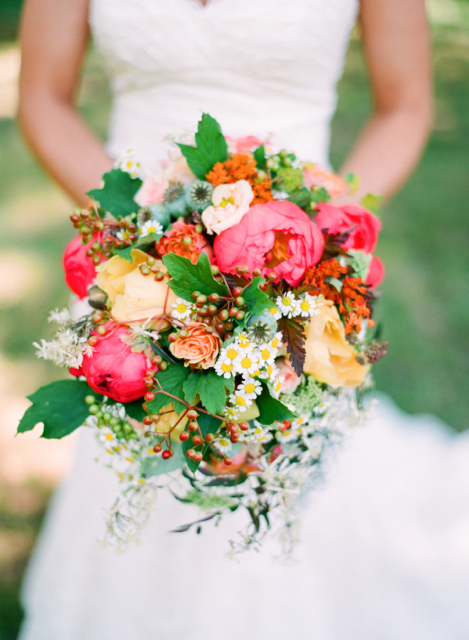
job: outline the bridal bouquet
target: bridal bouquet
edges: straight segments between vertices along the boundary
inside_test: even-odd
[[[339,439],[345,428],[361,420],[363,391],[370,383],[370,366],[386,353],[386,343],[370,337],[375,288],[382,278],[382,263],[373,255],[381,225],[373,212],[378,200],[369,195],[361,205],[335,206],[329,202],[356,189],[356,177],[344,179],[255,138],[231,139],[224,137],[216,120],[204,113],[192,144],[180,143],[159,173],[141,180],[139,167],[129,154],[104,177],[104,187],[90,192],[91,204],[70,217],[79,235],[65,250],[64,261],[66,280],[75,295],[88,301],[83,317],[72,319],[68,310],[52,312],[51,319],[60,325],[55,338],[37,345],[40,356],[68,369],[75,378],[51,383],[29,397],[32,403],[19,424],[22,433],[42,422],[44,438],[62,438],[82,425],[94,430],[105,462],[117,472],[122,488],[108,516],[108,538],[123,545],[138,533],[147,516],[156,487],[167,486],[177,500],[200,507],[202,514],[196,521],[177,528],[179,532],[244,507],[249,515],[240,541],[232,543],[234,551],[256,544],[275,520],[282,523],[286,539],[291,539],[300,495],[316,481],[325,447]]]

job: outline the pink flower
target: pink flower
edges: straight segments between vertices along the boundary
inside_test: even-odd
[[[143,207],[162,202],[166,186],[164,178],[159,176],[150,177],[145,180],[138,191],[135,196],[135,200],[137,204]]]
[[[145,394],[147,389],[142,381],[148,368],[157,369],[147,359],[143,353],[133,352],[128,344],[124,340],[132,337],[126,328],[109,322],[105,325],[109,332],[103,336],[93,332],[99,339],[91,356],[84,355],[82,367],[83,373],[92,389],[121,403],[131,402],[140,398]]]
[[[381,223],[377,216],[360,206],[356,205],[347,205],[339,207],[323,203],[318,205],[317,223],[322,230],[326,231],[330,234],[341,234],[350,232],[348,237],[342,246],[345,249],[358,249],[368,253],[372,253],[376,246],[379,233],[381,229]]]
[[[321,187],[326,189],[332,198],[334,198],[342,194],[346,188],[346,184],[344,179],[336,174],[324,170],[317,164],[309,163],[303,167],[304,186],[309,189],[313,187]]]
[[[67,284],[72,291],[81,298],[87,298],[88,287],[92,284],[96,277],[96,268],[91,258],[86,256],[86,252],[90,248],[91,244],[100,237],[95,233],[88,244],[83,245],[81,241],[81,235],[74,238],[66,247],[63,257],[63,265],[65,272],[65,279]]]
[[[322,256],[324,245],[324,239],[317,225],[296,205],[287,201],[271,201],[253,206],[237,225],[219,234],[214,240],[214,251],[217,264],[222,272],[233,272],[238,265],[246,265],[250,271],[260,268],[265,273],[273,269],[294,287],[301,281],[306,269],[317,264]]]
[[[301,379],[296,373],[292,367],[290,361],[287,359],[276,361],[279,369],[279,380],[281,381],[281,385],[280,392],[289,394],[294,393],[301,381]]]
[[[371,261],[367,277],[366,276],[365,283],[368,284],[371,288],[375,288],[380,285],[384,277],[385,272],[384,265],[378,257],[374,256]]]
[[[225,138],[229,145],[233,153],[239,154],[250,153],[256,148],[263,144],[263,141],[258,138],[254,136],[249,136],[237,138],[231,138],[227,136]]]

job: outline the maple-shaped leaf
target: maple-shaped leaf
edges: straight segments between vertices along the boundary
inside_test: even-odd
[[[142,184],[141,178],[133,178],[126,172],[119,169],[113,169],[109,172],[104,174],[103,178],[104,182],[103,188],[92,190],[86,193],[96,201],[99,202],[100,206],[115,217],[124,217],[132,213],[136,213],[139,208],[138,204],[134,201],[134,197]]]
[[[290,358],[291,364],[298,376],[302,375],[306,355],[305,346],[305,338],[304,327],[302,323],[293,318],[288,318],[282,317],[279,321],[279,328],[282,333],[284,343],[286,344],[288,353]]]

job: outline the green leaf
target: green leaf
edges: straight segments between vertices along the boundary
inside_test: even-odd
[[[189,374],[190,370],[180,363],[169,365],[165,371],[159,371],[156,376],[164,391],[181,399],[184,399],[183,385]],[[147,407],[151,413],[157,413],[163,408],[174,401],[174,408],[177,413],[181,412],[186,408],[185,404],[162,393],[155,393],[155,399],[147,403]]]
[[[94,395],[98,401],[102,401],[102,396],[95,393],[86,382],[75,380],[59,380],[41,388],[27,398],[33,403],[26,411],[19,424],[17,432],[22,433],[32,430],[39,423],[44,423],[44,429],[41,437],[49,439],[60,439],[72,433],[76,428],[80,427],[89,415],[89,408],[85,401],[85,396]]]
[[[343,282],[338,279],[334,277],[331,276],[326,278],[323,280],[334,287],[339,292],[340,292],[343,286]]]
[[[131,418],[139,422],[143,422],[143,418],[147,415],[143,408],[143,404],[142,400],[136,400],[136,401],[124,404],[124,407],[127,415]]]
[[[361,200],[361,204],[363,207],[376,214],[379,214],[382,204],[383,196],[379,196],[374,194],[368,193]]]
[[[257,420],[264,425],[272,425],[276,420],[281,422],[285,420],[289,421],[294,420],[296,416],[281,402],[275,398],[271,396],[270,392],[267,386],[264,383],[261,395],[256,398],[256,401],[260,414]]]
[[[219,282],[215,279],[211,271],[209,259],[205,253],[200,254],[196,266],[187,258],[171,253],[163,256],[163,262],[172,278],[168,283],[169,287],[173,290],[175,294],[185,300],[192,301],[191,296],[194,291],[198,291],[202,294],[207,296],[215,292],[221,296],[229,295],[229,291],[226,285]]]
[[[274,306],[272,301],[265,291],[259,288],[266,283],[265,279],[261,277],[254,277],[251,284],[244,290],[242,296],[244,299],[247,307],[247,311],[255,315],[261,314],[264,310]]]
[[[187,460],[184,454],[182,444],[175,440],[172,444],[173,456],[167,460],[164,460],[161,455],[153,454],[143,459],[141,466],[141,472],[144,477],[150,477],[172,472],[183,466]]]
[[[137,242],[129,247],[122,249],[117,250],[117,254],[122,258],[132,262],[131,252],[135,249],[138,249],[145,252],[149,250],[163,236],[151,233],[147,235],[139,238]]]
[[[305,337],[303,325],[295,319],[291,318],[282,317],[279,321],[278,325],[283,337],[283,341],[286,345],[288,353],[290,357],[291,365],[299,377],[302,374],[306,355],[305,346]]]
[[[102,189],[93,189],[86,194],[98,202],[100,206],[115,217],[124,217],[139,210],[139,205],[133,200],[143,181],[139,178],[133,178],[126,172],[119,169],[113,169],[109,172],[103,175],[104,185]]]
[[[307,188],[303,187],[294,191],[289,194],[288,201],[292,202],[298,206],[302,209],[307,209],[313,200],[313,196],[311,192]]]
[[[328,191],[323,187],[318,187],[311,190],[311,201],[316,204],[319,203],[326,202],[330,201],[331,197]]]
[[[359,188],[360,186],[360,182],[359,178],[356,174],[350,173],[345,176],[345,180],[349,188],[349,193],[353,195]]]
[[[195,400],[196,396],[198,395],[204,407],[209,413],[218,414],[222,411],[226,403],[226,398],[225,387],[233,387],[233,381],[217,375],[215,371],[202,371],[200,372],[192,372],[184,383],[183,387],[185,395],[185,399],[192,404]]]
[[[211,171],[216,163],[226,161],[228,157],[228,147],[218,122],[208,114],[204,113],[198,124],[198,130],[195,136],[196,147],[183,144],[177,144],[185,157],[190,168],[196,177],[200,180],[205,180],[206,175]]]
[[[264,143],[254,150],[253,154],[255,161],[256,159],[257,168],[261,170],[265,169],[266,165],[266,156]]]
[[[209,433],[216,434],[220,428],[223,422],[216,418],[207,414],[200,413],[197,420],[200,428],[204,437]]]
[[[183,442],[182,449],[184,454],[185,462],[190,470],[195,474],[195,473],[200,465],[201,461],[197,463],[194,459],[187,458],[186,454],[189,449],[194,449],[196,452],[201,451],[204,457],[209,450],[209,446],[201,444],[202,445],[193,446],[192,439]]]

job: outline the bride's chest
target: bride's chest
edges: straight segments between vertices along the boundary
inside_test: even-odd
[[[107,58],[112,71],[116,74],[132,71],[134,75],[158,74],[199,71],[209,68],[251,74],[269,74],[285,76],[292,72],[292,65],[307,67],[311,65],[328,66],[340,55],[356,15],[358,0],[209,0],[204,7],[198,0],[90,0],[90,22],[97,44]]]

